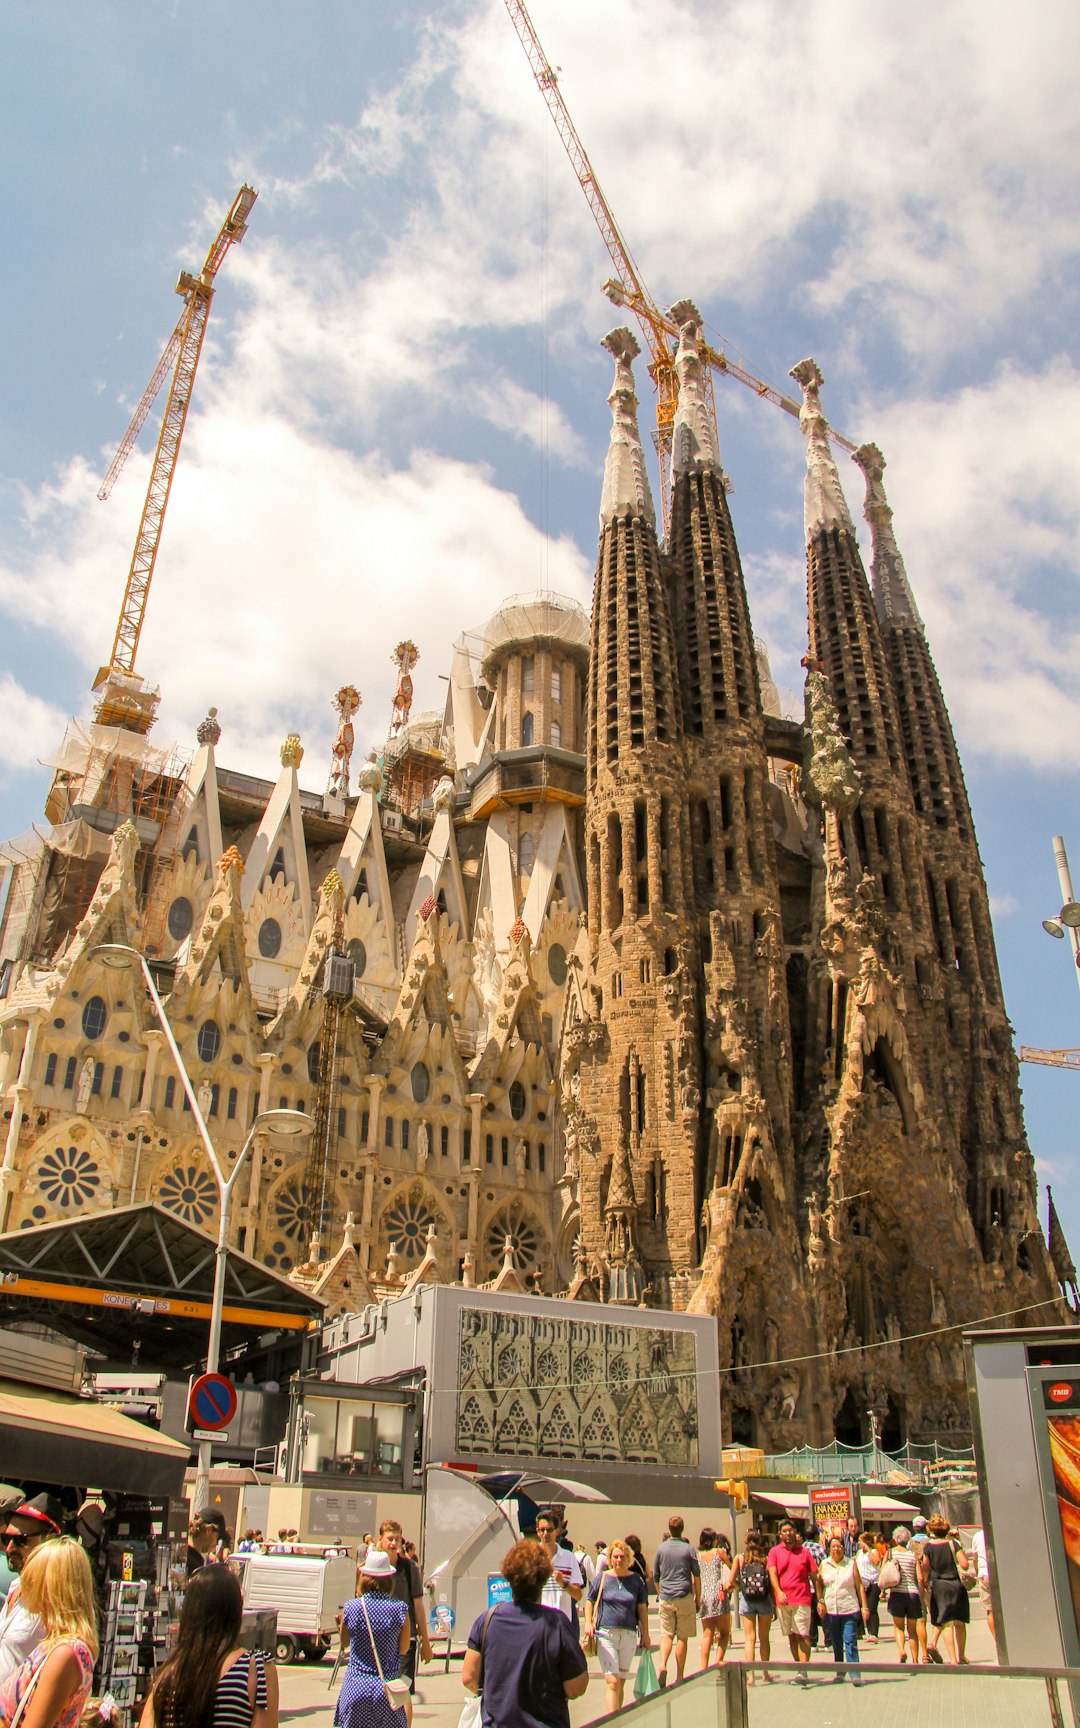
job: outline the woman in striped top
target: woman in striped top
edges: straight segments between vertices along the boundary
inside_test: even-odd
[[[910,1547],[911,1533],[905,1526],[899,1526],[892,1531],[893,1543],[884,1566],[891,1561],[899,1573],[899,1582],[891,1586],[888,1597],[888,1611],[893,1620],[894,1632],[900,1661],[918,1663],[921,1651],[925,1651],[925,1611],[917,1574],[918,1557]]]
[[[276,1669],[261,1651],[247,1652],[238,1645],[242,1616],[242,1592],[235,1574],[224,1564],[200,1568],[187,1583],[180,1619],[177,1647],[159,1672],[144,1708],[139,1728],[278,1728],[278,1681]]]

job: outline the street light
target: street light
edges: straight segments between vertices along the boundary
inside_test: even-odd
[[[213,1094],[204,1087],[196,1094],[145,957],[139,951],[125,944],[109,943],[98,945],[94,952],[104,965],[116,969],[140,968],[157,1017],[167,1041],[219,1190],[219,1223],[206,1369],[207,1374],[218,1372],[228,1248],[228,1230],[234,1185],[259,1132],[265,1130],[288,1137],[304,1133],[314,1126],[313,1119],[305,1112],[288,1109],[273,1109],[258,1113],[228,1176],[221,1167],[206,1123],[204,1111],[209,1109]],[[212,1441],[200,1441],[193,1505],[196,1512],[205,1504],[209,1490],[209,1475]]]
[[[1080,903],[1075,898],[1063,836],[1054,836],[1053,847],[1063,902],[1059,913],[1042,921],[1042,928],[1052,937],[1061,941],[1068,935],[1077,973],[1078,988],[1080,985]]]

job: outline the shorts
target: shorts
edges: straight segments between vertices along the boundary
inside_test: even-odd
[[[918,1620],[925,1619],[925,1609],[920,1593],[894,1590],[888,1594],[887,1611],[894,1620]]]
[[[992,1612],[992,1602],[988,1577],[979,1577],[977,1583],[980,1602],[987,1613]]]
[[[811,1625],[811,1604],[796,1605],[788,1604],[777,1604],[777,1612],[781,1633],[788,1636],[809,1637]]]
[[[601,1669],[605,1676],[617,1676],[624,1679],[628,1676],[632,1660],[637,1648],[638,1638],[638,1629],[606,1628],[596,1632],[597,1652]]]
[[[772,1598],[757,1600],[753,1602],[748,1601],[746,1597],[740,1594],[739,1599],[739,1611],[741,1619],[754,1618],[766,1618],[771,1620],[774,1616],[775,1606]]]
[[[661,1633],[683,1641],[696,1635],[697,1625],[697,1613],[694,1595],[690,1593],[684,1596],[673,1599],[661,1598],[659,1606],[659,1621]]]

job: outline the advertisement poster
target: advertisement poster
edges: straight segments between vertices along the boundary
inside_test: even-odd
[[[861,1523],[858,1485],[852,1484],[830,1484],[810,1487],[808,1491],[810,1521],[818,1526],[822,1543],[827,1545],[833,1535],[845,1536],[847,1519],[854,1517]]]
[[[1044,1508],[1058,1599],[1058,1617],[1066,1649],[1072,1648],[1074,1662],[1080,1650],[1080,1377],[1073,1378],[1056,1369],[1029,1370],[1033,1422],[1044,1495]]]

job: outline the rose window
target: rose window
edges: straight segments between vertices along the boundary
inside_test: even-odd
[[[279,1191],[274,1206],[276,1228],[280,1233],[294,1242],[302,1242],[306,1248],[310,1236],[311,1212],[305,1187],[301,1183],[294,1181],[287,1184]]]
[[[405,1195],[394,1201],[384,1214],[383,1227],[387,1242],[395,1245],[402,1256],[408,1260],[421,1259],[426,1251],[428,1230],[438,1222],[429,1202],[417,1195]]]
[[[83,1206],[94,1196],[100,1185],[99,1166],[87,1151],[71,1146],[58,1146],[44,1156],[38,1169],[38,1187],[49,1201],[65,1210]]]
[[[514,1269],[521,1274],[536,1270],[539,1262],[541,1243],[539,1231],[531,1216],[524,1208],[513,1205],[493,1218],[488,1226],[485,1237],[485,1251],[488,1261],[498,1267],[502,1265],[507,1237],[509,1239]]]
[[[629,1381],[629,1367],[624,1357],[614,1357],[608,1366],[607,1375],[609,1382],[617,1386],[626,1386]]]
[[[216,1184],[209,1173],[192,1165],[175,1167],[162,1181],[158,1192],[161,1205],[193,1225],[202,1225],[210,1218],[216,1207],[218,1197]]]

